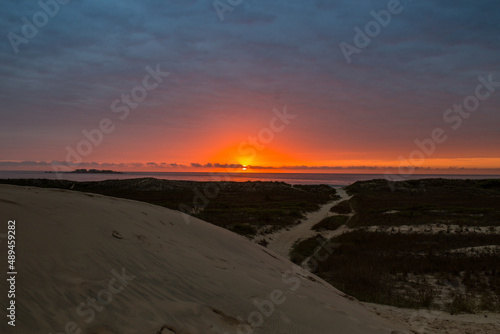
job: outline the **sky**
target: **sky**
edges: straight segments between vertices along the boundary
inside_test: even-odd
[[[64,0],[20,1],[2,1],[0,56],[0,170],[72,170],[76,168],[158,171],[212,171],[247,167],[247,171],[361,172],[387,170],[402,172],[460,172],[500,174],[500,7],[497,0],[472,1],[386,0],[230,0],[72,1]]]

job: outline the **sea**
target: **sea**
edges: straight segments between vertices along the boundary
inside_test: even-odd
[[[337,187],[347,186],[357,181],[362,181],[374,179],[388,179],[394,181],[436,178],[457,179],[500,179],[500,175],[478,175],[456,174],[422,174],[400,175],[388,176],[384,174],[361,174],[339,173],[250,173],[246,172],[236,173],[213,173],[191,172],[125,172],[121,174],[62,173],[58,174],[52,173],[46,173],[42,171],[0,171],[0,179],[55,179],[60,178],[75,181],[98,181],[114,179],[152,178],[172,180],[205,181],[222,181],[220,180],[241,182],[252,181],[277,181],[295,185],[300,184],[325,184]]]

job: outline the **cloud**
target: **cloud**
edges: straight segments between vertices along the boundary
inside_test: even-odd
[[[338,141],[346,143],[346,150],[359,152],[401,143],[407,143],[435,128],[443,111],[474,90],[476,77],[496,71],[498,67],[498,38],[500,10],[496,0],[472,1],[401,1],[405,9],[359,54],[353,56],[353,64],[347,64],[339,48],[341,42],[353,43],[355,26],[362,27],[372,19],[369,11],[385,9],[387,1],[331,1],[245,0],[231,12],[226,12],[224,22],[220,22],[211,1],[73,1],[61,7],[59,13],[15,54],[6,36],[8,32],[22,34],[23,17],[30,19],[40,8],[37,2],[5,1],[2,5],[0,28],[4,33],[0,49],[0,99],[0,151],[5,152],[1,159],[64,159],[65,146],[79,139],[82,129],[92,126],[103,117],[112,117],[110,103],[142,81],[146,66],[160,65],[172,75],[155,90],[127,122],[122,124],[113,139],[122,150],[103,149],[99,159],[126,149],[136,138],[146,137],[161,125],[169,142],[178,143],[228,119],[236,127],[246,125],[268,110],[285,103],[301,113],[301,122],[295,126],[298,134],[307,134],[311,149],[319,143]],[[500,103],[500,93],[488,101],[470,123],[469,130],[455,135],[463,139],[450,143],[446,150],[458,153],[464,137],[475,147],[484,147],[492,155],[500,136],[494,124],[500,124],[500,115],[495,109]],[[168,156],[173,161],[190,161],[197,158],[198,151],[192,157]],[[336,152],[326,146],[321,154],[328,156]],[[139,161],[157,159],[151,155]],[[146,148],[150,143],[145,141],[140,144]]]
[[[159,170],[168,171],[177,171],[181,170],[190,171],[202,170],[209,171],[226,169],[231,171],[240,170],[245,166],[238,164],[204,163],[206,164],[192,163],[188,166],[184,164],[159,162],[137,163],[109,163],[83,162],[79,164],[67,163],[60,161],[54,161],[50,162],[42,161],[0,161],[0,170],[9,170],[9,168],[14,168],[18,169],[29,168],[30,170],[42,168],[50,172],[52,164],[68,166],[68,170],[79,168],[114,169],[123,171],[140,169],[146,171],[155,171]],[[448,172],[481,173],[500,173],[500,168],[467,168],[455,166],[447,168],[441,168],[402,166],[374,166],[364,165],[342,166],[311,166],[305,165],[263,166],[250,166],[246,166],[248,170],[267,172],[285,171],[306,172],[344,172],[383,173],[390,172],[398,175],[402,175],[401,170],[406,170],[410,168],[416,172],[429,172],[444,173]]]

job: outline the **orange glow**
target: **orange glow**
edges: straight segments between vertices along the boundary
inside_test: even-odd
[[[248,144],[244,145],[240,143],[224,147],[208,157],[208,160],[213,163],[228,164],[239,164],[247,166],[256,166],[279,167],[286,165],[294,165],[297,161],[293,156],[273,148],[270,146],[260,150],[258,148]],[[250,170],[251,168],[246,167]]]

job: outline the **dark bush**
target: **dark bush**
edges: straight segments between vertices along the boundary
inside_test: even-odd
[[[345,200],[332,207],[330,210],[332,212],[342,214],[349,214],[353,211],[352,210],[351,206],[348,200]]]
[[[335,216],[331,216],[324,219],[318,223],[314,225],[311,229],[320,232],[318,231],[330,230],[334,230],[338,229],[342,225],[346,224],[349,219],[349,216],[343,215],[339,215]]]

